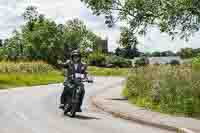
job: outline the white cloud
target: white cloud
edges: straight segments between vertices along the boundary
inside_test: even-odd
[[[5,38],[10,35],[11,32],[22,24],[23,24],[23,18],[20,16],[28,5],[33,5],[38,7],[39,11],[44,14],[48,17],[54,20],[58,23],[65,23],[66,20],[77,17],[84,21],[88,28],[92,30],[103,37],[108,37],[109,41],[109,49],[112,50],[118,46],[116,42],[119,38],[120,34],[119,33],[119,25],[125,25],[125,23],[120,23],[113,29],[109,29],[105,26],[104,21],[104,17],[102,16],[98,17],[94,16],[90,10],[82,3],[78,0],[0,0],[0,17],[3,18],[0,22],[0,38]],[[140,49],[144,51],[163,50],[177,50],[182,47],[191,46],[196,48],[199,47],[200,38],[198,33],[190,42],[187,43],[181,40],[177,40],[172,42],[168,36],[164,34],[160,34],[158,30],[154,29],[145,37],[140,37],[140,43],[141,41]]]

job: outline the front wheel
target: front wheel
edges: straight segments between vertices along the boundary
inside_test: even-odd
[[[74,104],[72,107],[71,111],[70,112],[72,118],[76,116],[76,112],[77,110],[78,104]]]
[[[69,104],[66,104],[64,108],[64,115],[68,115],[67,114],[70,110]]]

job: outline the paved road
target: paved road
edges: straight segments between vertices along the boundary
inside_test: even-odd
[[[0,133],[70,133],[74,132],[76,133],[80,132],[89,133],[134,133],[132,132],[141,133],[168,133],[169,131],[164,130],[134,123],[124,120],[118,118],[114,118],[110,115],[100,111],[94,108],[90,105],[90,97],[98,93],[104,89],[109,87],[113,87],[121,84],[122,79],[118,78],[107,78],[99,77],[95,79],[95,84],[86,84],[86,96],[84,101],[83,112],[79,114],[78,118],[70,118],[63,115],[62,111],[57,108],[59,101],[59,97],[63,87],[61,84],[51,85],[46,86],[34,87],[27,89],[23,88],[10,91],[4,91],[0,92]]]

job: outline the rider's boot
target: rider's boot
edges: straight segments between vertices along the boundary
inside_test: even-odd
[[[60,109],[64,109],[64,104],[60,104],[59,107]]]
[[[82,112],[82,110],[80,106],[77,112]]]

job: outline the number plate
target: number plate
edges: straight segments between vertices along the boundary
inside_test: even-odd
[[[84,78],[84,74],[79,73],[75,73],[75,78]]]

